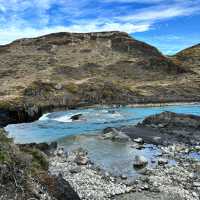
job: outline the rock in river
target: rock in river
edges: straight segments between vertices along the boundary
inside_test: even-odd
[[[127,142],[131,140],[129,136],[128,136],[122,132],[117,130],[118,129],[112,128],[108,128],[104,129],[102,137],[104,138],[102,139],[109,139],[114,141],[123,142]]]
[[[81,114],[77,114],[72,116],[71,117],[70,119],[74,121],[79,120],[81,119],[83,115]]]

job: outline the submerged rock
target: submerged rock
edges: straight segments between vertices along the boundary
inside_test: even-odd
[[[104,138],[102,139],[109,139],[114,141],[123,142],[127,142],[131,140],[129,136],[128,136],[122,132],[117,130],[118,129],[112,128],[108,128],[104,129],[102,137]]]

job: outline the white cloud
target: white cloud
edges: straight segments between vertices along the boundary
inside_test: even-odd
[[[127,3],[133,3],[148,4],[152,4],[162,2],[167,0],[103,0],[106,2],[112,2]]]
[[[193,6],[189,4],[174,4],[176,5],[168,6],[170,5],[164,6],[153,6],[149,8],[145,9],[142,9],[133,14],[131,14],[124,16],[117,17],[117,19],[119,19],[125,21],[130,21],[134,22],[143,21],[149,21],[154,22],[158,20],[162,20],[180,16],[185,16],[190,15],[199,11],[200,11],[200,6]]]
[[[117,30],[131,33],[148,31],[158,21],[181,16],[191,15],[200,11],[199,0],[190,0],[186,1],[182,0],[95,0],[48,0],[0,0],[0,44],[5,44],[17,39],[26,37],[34,37],[54,32],[66,31],[73,32],[111,31],[112,30]],[[116,6],[114,3],[112,7],[107,7],[109,2],[131,3],[131,7],[123,6]],[[148,6],[144,9],[134,8],[135,3],[153,4]],[[50,8],[55,9],[54,4],[58,9],[51,13]]]

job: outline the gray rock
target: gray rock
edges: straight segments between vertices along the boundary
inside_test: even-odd
[[[85,156],[77,155],[75,161],[78,165],[87,165],[89,161],[89,159]]]
[[[126,180],[127,178],[127,176],[123,174],[122,173],[121,178],[122,180]]]
[[[59,83],[55,85],[55,89],[60,90],[64,87],[63,86],[61,83]]]
[[[148,164],[148,160],[143,156],[136,155],[134,159],[133,166],[137,168],[141,168],[146,166]]]
[[[194,182],[193,185],[195,187],[200,187],[200,182]]]
[[[103,135],[102,134],[103,139],[109,139],[114,141],[123,142],[127,142],[131,140],[129,136],[128,136],[122,132],[117,130],[118,129],[112,128],[108,128],[104,130]]]
[[[70,173],[75,174],[81,172],[81,168],[79,167],[73,167],[75,168],[71,168],[70,171],[69,169]]]
[[[137,138],[133,140],[135,141],[134,142],[141,144],[145,143],[144,142],[142,138]]]
[[[164,158],[160,158],[159,157],[158,162],[159,165],[163,165],[168,164],[168,160]]]
[[[56,154],[58,156],[64,156],[65,155],[64,151],[65,150],[61,147],[57,149]]]
[[[72,116],[71,117],[70,119],[74,121],[79,120],[84,116],[81,114],[77,114]]]

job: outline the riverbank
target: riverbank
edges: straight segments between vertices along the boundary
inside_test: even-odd
[[[155,199],[172,200],[172,199],[179,200],[198,200],[200,193],[200,135],[199,131],[200,123],[200,117],[192,115],[180,114],[169,112],[164,113],[153,115],[146,118],[140,123],[135,126],[116,128],[106,128],[100,135],[80,136],[80,146],[88,146],[92,144],[91,149],[76,149],[72,148],[67,150],[61,146],[56,150],[54,154],[49,157],[49,163],[48,172],[53,176],[60,177],[61,174],[64,179],[65,184],[69,183],[82,200],[108,200],[112,199],[121,200],[131,199],[140,200],[151,200]],[[96,155],[104,157],[104,162],[109,154],[113,154],[112,159],[112,163],[105,168],[102,164],[95,161],[102,161],[101,157],[93,158]],[[152,144],[156,145],[154,154],[142,154],[147,148],[148,144]],[[134,175],[129,176],[130,173],[124,173],[122,168],[126,168],[132,170]],[[69,141],[72,146],[77,147],[78,137],[73,140]],[[117,167],[120,173],[114,174],[111,169],[111,165]],[[31,144],[30,149],[37,149],[39,146]],[[101,149],[100,153],[91,155],[91,152],[98,151]],[[61,184],[56,190],[58,195],[60,189],[62,189]],[[29,145],[21,145],[21,148],[29,148]],[[47,146],[39,147],[44,151]],[[126,162],[124,155],[126,155],[129,162]],[[143,131],[144,134],[140,134],[139,130]],[[102,142],[103,146],[97,146]],[[120,154],[120,152],[125,152],[125,154]],[[114,157],[117,155],[121,157]],[[95,138],[95,140],[89,138]],[[62,191],[68,191],[65,189]]]
[[[150,115],[157,114],[166,111],[181,113],[200,115],[200,105],[198,104],[186,105],[155,107],[138,107],[136,108],[124,106],[124,107],[97,106],[89,108],[83,108],[63,111],[59,112],[48,113],[42,116],[39,120],[32,123],[13,124],[6,127],[6,131],[8,131],[10,136],[15,138],[16,143],[32,143],[36,142],[40,143],[45,142],[51,142],[66,136],[74,135],[78,135],[84,133],[89,134],[93,133],[97,133],[105,128],[110,127],[118,127],[130,125],[135,125],[140,122],[146,117]],[[72,118],[78,116],[81,118],[77,120],[73,120]],[[135,128],[139,133],[139,127]],[[47,135],[47,132],[52,133]],[[145,133],[142,135],[149,135]]]
[[[61,173],[66,180],[70,182],[75,191],[79,194],[80,198],[86,200],[108,200],[112,199],[119,200],[128,200],[132,199],[137,200],[152,200],[156,199],[171,200],[198,200],[200,193],[200,178],[198,174],[200,173],[200,161],[182,154],[181,156],[179,147],[169,146],[165,147],[159,146],[161,152],[156,159],[151,161],[156,163],[154,168],[146,167],[137,170],[137,176],[132,177],[128,177],[124,175],[114,176],[110,173],[96,166],[96,163],[91,162],[91,161],[84,149],[77,149],[66,154],[62,149],[56,151],[53,157],[50,158],[50,165],[49,169],[50,173],[57,175]],[[181,146],[181,151],[184,152],[188,151],[188,147]],[[174,159],[174,164],[168,164],[170,159]]]
[[[15,105],[10,106],[5,106],[0,104],[0,127],[2,128],[10,124],[33,122],[37,120],[43,115],[47,113],[66,110],[83,108],[90,108],[107,107],[111,107],[115,108],[120,107],[133,107],[131,108],[154,107],[172,106],[181,105],[193,105],[200,104],[200,101],[194,101],[190,100],[192,101],[176,101],[168,102],[142,103],[135,103],[121,104],[117,104],[113,103],[109,104],[103,103],[105,104],[97,104],[79,103],[67,105],[52,105],[54,104],[41,106],[34,105],[15,107]]]
[[[162,102],[158,103],[137,103],[124,105],[122,104],[118,105],[112,104],[114,105],[108,105],[104,104],[106,105],[97,104],[89,106],[83,106],[80,108],[96,108],[100,107],[111,108],[128,107],[133,108],[140,108],[141,106],[141,108],[145,107],[143,108],[150,107],[156,107],[171,106],[192,105],[196,105],[200,104],[200,102],[195,102],[191,101],[187,102],[183,101],[184,102],[172,102],[160,103]]]
[[[99,137],[103,140],[109,140],[113,142],[121,142],[124,146],[128,144],[130,146],[134,149],[139,149],[136,154],[131,156],[132,162],[132,170],[137,170],[136,176],[128,176],[124,174],[115,175],[99,166],[94,160],[90,158],[90,153],[81,148],[66,153],[62,148],[55,152],[54,156],[50,158],[50,166],[49,171],[53,174],[57,174],[62,173],[64,178],[70,182],[72,186],[82,199],[89,200],[110,200],[108,199],[123,200],[131,199],[138,200],[152,200],[156,199],[171,200],[198,200],[200,195],[200,141],[198,129],[194,132],[196,128],[200,127],[200,117],[192,115],[175,114],[173,113],[167,112],[148,117],[140,124],[137,125],[141,128],[150,127],[159,132],[162,130],[162,134],[169,135],[172,139],[165,142],[160,142],[156,144],[157,151],[156,155],[147,159],[140,156],[139,150],[140,151],[145,148],[145,143],[152,142],[147,140],[146,141],[142,134],[140,139],[137,135],[131,135],[124,131],[124,129],[106,129],[101,135],[92,137]],[[139,155],[141,167],[136,169],[134,167],[134,160],[136,155]],[[182,138],[180,139],[179,135],[170,132],[175,131],[178,129],[182,132]],[[148,165],[143,166],[142,162],[148,162]],[[187,138],[187,134],[189,134],[191,138],[184,140]],[[130,135],[130,139],[126,137]],[[156,136],[157,139],[161,139]]]

